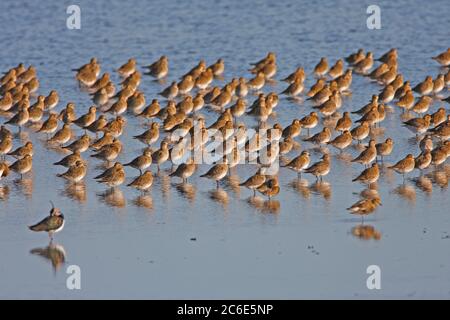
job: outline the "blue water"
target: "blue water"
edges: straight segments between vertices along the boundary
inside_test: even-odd
[[[332,171],[326,178],[327,183],[317,187],[312,177],[305,176],[307,185],[296,185],[296,174],[284,169],[280,172],[281,192],[271,204],[260,198],[256,204],[248,201],[252,194],[249,190],[234,188],[226,181],[217,192],[213,182],[197,177],[209,168],[204,164],[187,186],[181,187],[167,177],[168,164],[156,179],[149,195],[142,199],[137,192],[122,185],[114,197],[102,196],[106,189],[92,180],[99,172],[98,161],[89,160],[89,172],[85,180],[85,189],[76,192],[55,175],[64,169],[50,165],[64,155],[46,147],[44,137],[26,128],[26,136],[34,142],[33,172],[20,183],[14,174],[0,182],[0,298],[389,298],[448,298],[450,294],[450,261],[448,255],[450,224],[448,192],[449,166],[428,173],[430,187],[425,191],[409,179],[403,187],[401,177],[385,171],[378,184],[383,206],[363,222],[381,233],[381,239],[365,241],[353,236],[351,230],[362,222],[344,209],[355,202],[364,186],[349,182],[363,169],[333,157]],[[100,1],[76,1],[81,9],[81,30],[68,30],[66,24],[68,1],[1,1],[0,70],[7,70],[20,62],[36,65],[41,86],[38,93],[46,94],[55,88],[61,96],[58,111],[70,101],[75,102],[78,115],[83,114],[91,104],[87,94],[80,91],[70,69],[85,64],[93,55],[99,59],[103,71],[112,72],[130,57],[135,57],[140,65],[149,64],[164,54],[170,59],[169,83],[189,70],[202,58],[211,63],[222,57],[226,63],[225,82],[240,75],[250,78],[247,63],[261,59],[269,51],[277,52],[278,80],[302,65],[309,74],[322,56],[327,56],[331,64],[361,47],[379,56],[393,46],[399,49],[399,71],[413,84],[443,71],[430,58],[450,46],[449,1],[380,1],[382,30],[368,30],[366,25],[368,1],[309,2],[305,1]],[[49,260],[30,253],[34,248],[44,248],[49,244],[46,235],[31,232],[25,227],[44,217],[49,211],[49,200],[53,200],[66,216],[66,228],[54,239],[65,251],[65,263],[55,272]],[[400,126],[400,114],[398,109],[383,122],[384,134],[376,137],[380,141],[391,135],[397,143],[387,162],[391,163],[418,149],[411,141],[412,134]],[[353,110],[364,105],[381,87],[354,75],[351,96],[345,99],[342,110]],[[144,130],[140,122],[129,115],[126,130],[121,137],[125,149],[117,161],[126,162],[138,155],[143,147],[130,136]],[[282,98],[270,123],[279,122],[283,125],[310,112],[310,103],[298,104]],[[382,290],[367,290],[366,267],[373,264],[381,266]],[[81,269],[81,290],[67,290],[65,268],[77,264]],[[149,102],[164,87],[144,77],[140,87]],[[242,180],[255,172],[255,166],[240,166],[234,179]],[[278,82],[264,90],[280,92],[286,84]],[[205,108],[204,113],[209,125],[217,115]],[[135,169],[126,169],[128,182],[137,175]],[[308,74],[305,84],[310,87],[315,80]],[[440,103],[434,103],[430,111],[436,111]],[[251,118],[243,118],[248,124],[255,124]],[[351,148],[348,153],[355,155],[359,152]],[[15,148],[23,142],[15,138]],[[302,142],[302,149],[312,146]],[[320,156],[313,152],[314,161]],[[114,74],[115,84],[120,79]]]

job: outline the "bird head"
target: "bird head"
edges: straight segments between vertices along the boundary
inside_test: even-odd
[[[51,210],[50,211],[50,216],[60,216],[62,214],[60,210],[60,209],[55,207],[52,201],[50,201],[50,202],[52,206]]]

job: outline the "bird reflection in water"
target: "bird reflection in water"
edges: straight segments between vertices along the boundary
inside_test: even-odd
[[[134,206],[144,208],[146,209],[151,210],[153,209],[153,200],[151,196],[147,195],[143,194],[145,195],[141,195],[137,196],[132,202]]]
[[[30,199],[32,198],[33,190],[33,178],[32,176],[28,177],[24,176],[21,180],[20,178],[13,181],[13,182],[16,187],[26,198]]]
[[[168,201],[170,197],[170,192],[171,182],[170,178],[167,173],[166,173],[161,170],[156,174],[157,179],[161,186],[162,197],[164,201]]]
[[[402,184],[400,185],[392,191],[395,195],[396,194],[405,199],[409,202],[413,204],[415,203],[416,197],[416,191],[414,187],[408,184]]]
[[[64,248],[62,245],[55,243],[51,241],[48,246],[44,247],[35,248],[30,250],[30,254],[42,257],[51,263],[53,270],[55,274],[64,264],[66,259],[66,253]]]
[[[371,225],[367,225],[361,224],[356,226],[351,229],[351,234],[355,237],[362,240],[380,240],[381,238],[381,233],[377,230]]]
[[[380,197],[378,190],[378,186],[376,182],[367,186],[367,188],[362,190],[359,194],[360,197],[364,199],[368,199],[378,197]]]
[[[124,208],[126,204],[126,200],[123,193],[120,189],[116,188],[112,188],[104,192],[100,193],[97,194],[97,195],[102,203],[103,202],[109,206],[113,207]]]
[[[8,186],[0,186],[0,200],[2,201],[6,201],[9,197],[10,190]]]
[[[218,189],[211,190],[208,192],[209,196],[209,198],[216,202],[220,204],[224,207],[228,207],[227,206],[229,202],[229,197],[227,193],[224,189],[220,188],[216,188]]]
[[[315,194],[321,195],[326,200],[330,200],[332,193],[331,183],[324,181],[316,181],[309,187],[312,193]]]
[[[275,199],[267,200],[258,196],[254,196],[247,198],[247,203],[262,213],[265,213],[278,214],[280,210],[280,203],[279,201]]]
[[[231,175],[226,178],[227,185],[229,186],[229,187],[238,198],[241,190],[239,185],[240,184],[239,177],[238,175]]]
[[[176,185],[176,189],[181,196],[186,199],[191,203],[193,203],[195,199],[196,195],[196,187],[193,185],[189,183],[181,183]]]
[[[440,187],[440,188],[445,189],[448,187],[448,181],[449,175],[446,171],[437,169],[428,175],[427,175],[434,183]]]
[[[63,195],[75,201],[77,201],[81,203],[85,203],[87,198],[86,187],[85,182],[83,181],[76,184],[72,183],[66,183],[63,192],[62,190],[62,195]]]
[[[427,195],[431,195],[433,186],[432,185],[432,180],[429,178],[425,176],[422,175],[418,177],[411,180],[415,182],[416,187]]]
[[[308,180],[304,179],[299,179],[297,178],[288,183],[288,187],[291,188],[298,193],[304,198],[306,199],[310,199],[311,195],[311,191],[309,187],[309,183]]]

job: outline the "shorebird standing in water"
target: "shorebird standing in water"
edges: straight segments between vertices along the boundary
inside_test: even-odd
[[[37,232],[46,231],[52,241],[54,233],[60,232],[64,227],[65,222],[64,217],[60,209],[56,208],[51,201],[52,207],[50,211],[50,215],[48,216],[38,223],[29,227],[30,230]]]

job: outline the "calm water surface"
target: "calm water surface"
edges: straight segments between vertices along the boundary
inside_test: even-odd
[[[383,204],[363,225],[379,233],[379,240],[364,240],[352,235],[362,222],[344,210],[358,199],[358,193],[365,187],[350,182],[363,168],[333,156],[332,170],[324,184],[316,185],[312,176],[305,176],[299,184],[294,173],[283,169],[280,173],[281,193],[270,203],[261,198],[251,200],[251,191],[234,187],[228,180],[216,191],[213,182],[194,176],[185,187],[167,176],[168,166],[158,175],[150,193],[146,197],[122,185],[114,196],[105,194],[106,188],[91,179],[100,172],[97,161],[89,159],[89,172],[83,189],[75,189],[56,176],[64,168],[51,166],[64,155],[47,147],[43,137],[27,129],[24,136],[14,138],[15,148],[28,138],[34,142],[33,172],[20,182],[14,174],[0,182],[0,297],[5,298],[391,298],[448,298],[450,294],[450,222],[447,171],[430,172],[418,183],[409,179],[404,186],[400,177],[385,170],[378,184]],[[366,9],[370,1],[309,2],[297,1],[194,1],[77,1],[81,8],[82,30],[67,30],[65,8],[72,3],[67,1],[1,1],[0,70],[6,70],[20,62],[36,65],[41,83],[39,93],[46,94],[53,88],[60,93],[59,111],[69,101],[76,102],[78,115],[85,112],[91,103],[86,93],[80,92],[71,69],[87,62],[92,55],[99,58],[103,71],[111,72],[132,56],[141,64],[148,64],[164,53],[170,58],[170,82],[185,73],[202,58],[211,63],[221,56],[226,62],[225,80],[242,75],[249,78],[248,63],[260,59],[270,50],[278,53],[278,80],[302,64],[308,73],[323,55],[332,62],[362,47],[378,56],[392,47],[399,48],[399,69],[413,84],[441,71],[431,57],[450,46],[449,1],[381,1],[382,29],[371,31],[366,28]],[[29,232],[26,226],[43,218],[49,211],[49,200],[53,200],[66,216],[66,228],[57,236],[51,252],[54,263],[38,254],[48,252],[46,235]],[[419,153],[410,132],[399,126],[399,110],[389,115],[377,140],[395,137],[395,150],[386,162],[391,163],[410,153]],[[365,104],[381,87],[355,75],[352,96],[345,99],[343,110],[353,110]],[[141,152],[142,146],[130,137],[144,129],[135,117],[128,117],[127,129],[121,138],[125,149],[117,161],[128,162]],[[310,112],[310,103],[297,104],[282,98],[270,123],[279,122],[283,125]],[[372,292],[366,288],[366,267],[374,263],[382,269],[382,290]],[[66,267],[73,264],[80,266],[82,273],[82,290],[66,289]],[[144,77],[141,86],[149,102],[163,86]],[[255,166],[240,166],[232,178],[242,180],[255,172]],[[264,90],[280,92],[286,84],[278,83]],[[218,116],[205,108],[208,125]],[[136,176],[136,169],[126,169],[127,181]],[[314,80],[308,75],[305,86],[310,87]],[[357,149],[349,149],[348,158],[358,153]],[[197,173],[204,173],[209,166],[201,166]],[[251,118],[242,118],[247,124],[255,124]],[[432,107],[433,113],[440,105],[436,103]],[[320,155],[313,152],[313,161]],[[306,142],[302,148],[312,148]]]

